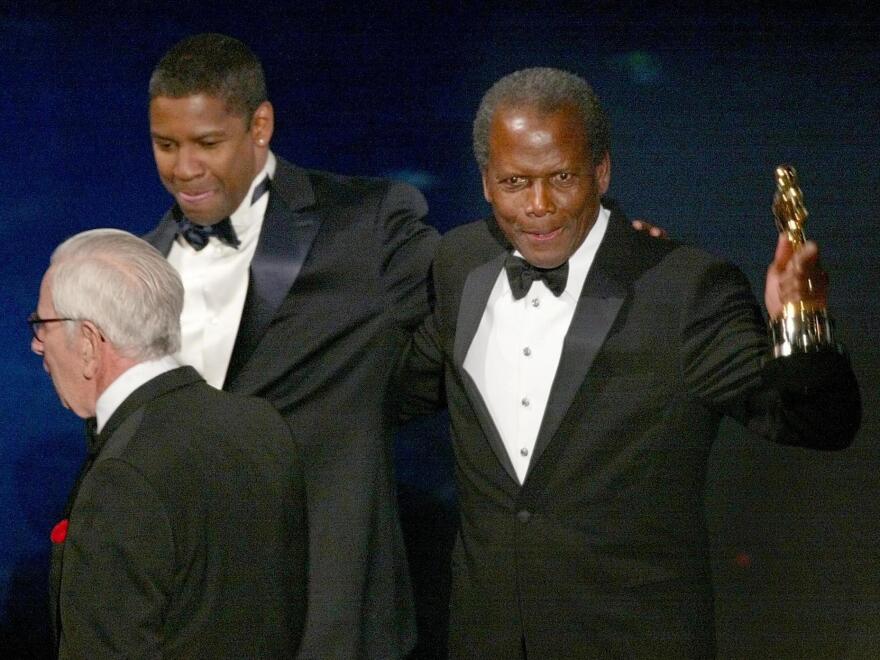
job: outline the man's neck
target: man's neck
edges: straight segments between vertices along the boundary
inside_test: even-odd
[[[102,429],[104,425],[122,402],[130,396],[132,392],[142,385],[163,373],[174,369],[180,366],[176,360],[168,355],[160,358],[140,361],[136,360],[129,360],[127,368],[117,373],[114,379],[106,385],[97,400],[95,414],[98,424],[98,430]]]
[[[102,362],[96,374],[96,392],[99,399],[105,390],[123,374],[130,369],[142,361],[120,355],[113,347],[108,345],[109,349],[102,356]]]

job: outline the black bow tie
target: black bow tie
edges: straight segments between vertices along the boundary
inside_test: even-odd
[[[202,250],[208,243],[210,237],[215,236],[222,242],[234,248],[239,248],[240,242],[228,217],[213,225],[200,225],[193,223],[184,216],[177,217],[178,233],[197,251]]]
[[[541,269],[530,264],[523,259],[510,254],[506,257],[504,265],[514,299],[519,300],[526,295],[534,281],[543,280],[550,291],[557,297],[565,290],[568,274],[568,261],[553,269]]]
[[[240,241],[228,217],[212,225],[202,225],[194,223],[180,213],[175,218],[178,227],[177,232],[197,251],[202,250],[208,243],[211,236],[215,236],[222,242],[236,249],[240,246]],[[251,201],[251,206],[270,189],[270,180],[267,175],[255,189]]]

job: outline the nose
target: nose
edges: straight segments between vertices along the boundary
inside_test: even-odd
[[[539,179],[533,180],[529,193],[527,212],[531,215],[540,217],[549,214],[553,214],[556,210],[549,187],[546,182]]]
[[[43,355],[43,343],[36,338],[37,337],[32,337],[31,342],[31,351],[38,355],[41,356]]]
[[[188,145],[183,145],[176,151],[173,172],[175,178],[183,180],[190,180],[200,177],[204,172],[204,168],[198,153],[195,149]]]

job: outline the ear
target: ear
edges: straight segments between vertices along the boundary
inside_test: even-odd
[[[79,350],[82,363],[83,375],[85,379],[90,380],[94,379],[99,372],[104,356],[105,340],[100,330],[95,324],[90,321],[82,321],[80,325]]]
[[[611,165],[610,162],[610,155],[607,151],[599,164],[595,168],[595,177],[600,195],[606,194],[610,184]]]
[[[258,106],[252,117],[250,129],[251,137],[254,143],[259,147],[263,147],[267,149],[272,137],[274,129],[274,111],[270,101],[265,101]]]

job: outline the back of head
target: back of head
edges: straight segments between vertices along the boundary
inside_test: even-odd
[[[203,94],[222,99],[230,112],[244,117],[248,122],[259,105],[268,99],[263,68],[258,58],[243,42],[225,35],[213,33],[206,33],[189,37],[177,43],[163,56],[152,73],[149,85],[149,98],[163,97],[180,98],[197,94]]]
[[[534,108],[543,113],[552,114],[563,109],[574,108],[581,117],[590,143],[590,152],[594,166],[610,151],[610,122],[595,92],[583,78],[569,72],[553,68],[542,67],[519,70],[500,79],[483,96],[473,124],[473,148],[475,157],[481,169],[485,171],[489,158],[489,134],[493,116],[499,108]]]
[[[97,229],[75,235],[57,247],[51,258],[51,288],[53,305],[59,316],[92,321],[120,354],[138,361],[153,359],[176,352],[180,346],[180,317],[183,301],[183,288],[179,275],[157,250],[144,241],[124,231],[112,229]]]

